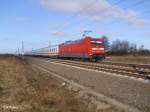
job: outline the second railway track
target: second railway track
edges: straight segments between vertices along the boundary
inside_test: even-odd
[[[79,67],[90,69],[94,70],[101,71],[109,73],[113,73],[121,75],[125,75],[131,77],[141,78],[143,79],[150,80],[150,68],[145,65],[141,65],[129,64],[124,64],[120,63],[122,64],[117,63],[116,65],[116,63],[112,63],[111,61],[111,63],[107,62],[97,63],[84,62],[76,61],[69,60],[53,59],[46,59],[48,60],[52,62],[53,62],[69,65]]]

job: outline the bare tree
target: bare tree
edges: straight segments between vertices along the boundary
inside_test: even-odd
[[[107,36],[102,36],[102,37],[104,41],[105,50],[108,51],[109,51],[110,45],[109,40]]]
[[[129,54],[135,54],[137,50],[136,44],[133,44],[128,41],[124,40],[123,41],[117,40],[113,42],[111,46],[111,52],[114,54],[120,55]]]
[[[137,45],[133,43],[131,44],[130,45],[130,53],[134,55],[138,54],[137,53]]]
[[[150,50],[144,48],[144,45],[140,45],[142,46],[139,46],[138,53],[138,55],[150,55]]]

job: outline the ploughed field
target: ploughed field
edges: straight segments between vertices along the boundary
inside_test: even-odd
[[[62,82],[61,82],[45,73],[34,68],[25,60],[20,59],[13,56],[9,56],[5,55],[7,56],[0,56],[0,112],[95,112],[96,110],[94,105],[89,106],[85,100],[79,99],[75,93],[66,89],[66,88],[62,87]],[[111,112],[109,109],[107,112]]]

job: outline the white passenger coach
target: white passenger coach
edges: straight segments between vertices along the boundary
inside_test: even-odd
[[[57,57],[59,52],[59,46],[58,45],[54,45],[52,46],[46,47],[34,50],[33,50],[29,52],[24,53],[27,55],[40,56],[54,57]]]

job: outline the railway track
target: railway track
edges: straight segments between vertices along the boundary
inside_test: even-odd
[[[69,65],[79,67],[90,69],[94,70],[101,71],[109,73],[113,73],[121,75],[124,75],[132,77],[140,78],[150,80],[150,65],[146,65],[134,64],[129,64],[119,63],[107,62],[95,63],[87,62],[75,61],[69,60],[53,59],[46,59],[48,60],[52,62],[53,62]]]
[[[150,64],[142,64],[130,63],[126,63],[116,62],[106,61],[102,61],[104,62],[99,62],[105,64],[106,64],[119,66],[124,67],[130,67],[139,69],[143,68],[141,69],[149,69],[150,71]]]
[[[143,112],[149,112],[150,107],[149,102],[150,102],[149,93],[150,88],[149,83],[150,85],[150,80],[131,78],[125,74],[125,76],[121,77],[122,74],[120,73],[117,77],[117,73],[110,75],[112,74],[108,71],[110,73],[106,74],[100,70],[100,72],[94,72],[99,70],[91,70],[90,66],[88,71],[87,69],[88,65],[91,66],[88,64],[94,64],[99,65],[99,63],[82,62],[78,61],[66,60],[53,59],[47,58],[37,58],[27,57],[28,62],[35,65],[39,66],[39,69],[42,68],[48,71],[58,74],[58,76],[61,76],[71,81],[71,82],[75,82],[89,88],[110,98],[116,99],[116,100],[121,102],[125,104],[128,104],[134,107],[139,109]],[[80,67],[78,66],[83,64],[78,64],[78,63],[84,63],[86,66]],[[127,68],[133,69],[132,67],[122,67],[129,69]],[[113,65],[105,65],[107,66],[111,66]],[[131,74],[131,77],[133,77],[133,74]],[[112,67],[117,67],[117,65],[115,66]],[[84,69],[83,67],[84,67],[86,68]],[[73,64],[76,63],[77,63],[77,64]],[[70,65],[69,63],[70,61]]]

